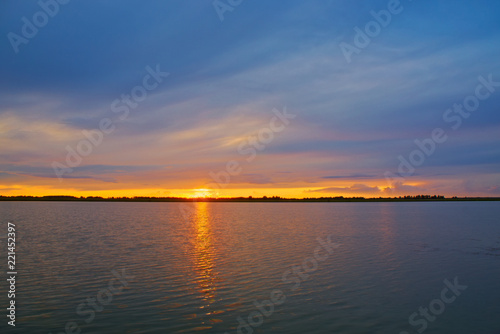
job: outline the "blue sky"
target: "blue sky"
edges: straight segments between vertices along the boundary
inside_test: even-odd
[[[378,196],[425,193],[489,196],[500,195],[500,118],[499,114],[500,86],[454,130],[443,118],[445,111],[475,93],[479,76],[500,83],[500,4],[490,1],[401,1],[389,24],[373,37],[369,44],[347,62],[339,45],[346,42],[354,46],[355,26],[363,30],[373,18],[371,11],[387,10],[395,1],[244,1],[224,13],[221,21],[212,1],[73,1],[58,5],[58,10],[27,43],[17,45],[17,54],[8,36],[10,32],[23,37],[24,16],[30,23],[42,8],[37,1],[4,1],[0,6],[0,132],[0,194],[98,193],[103,194],[188,194],[212,181],[208,173],[223,170],[229,160],[241,161],[242,169],[218,194],[319,196],[345,194]],[[68,146],[75,148],[85,137],[81,131],[96,129],[103,118],[111,118],[116,128],[60,181],[52,168],[55,161],[64,164]],[[112,102],[142,83],[148,66],[170,73],[123,121],[109,109]],[[267,126],[275,108],[297,115],[250,163],[237,150],[241,143]],[[412,174],[391,182],[384,177],[385,172],[397,173],[401,156],[408,160],[411,152],[418,148],[413,141],[428,139],[435,128],[442,128],[447,136]],[[53,5],[56,0],[40,2]]]

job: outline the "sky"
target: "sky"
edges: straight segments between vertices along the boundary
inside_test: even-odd
[[[450,1],[242,0],[96,1],[60,0],[22,1],[6,0],[0,6],[0,195],[149,196],[255,196],[309,197],[338,196],[384,197],[423,194],[453,196],[500,196],[500,3],[489,0]]]

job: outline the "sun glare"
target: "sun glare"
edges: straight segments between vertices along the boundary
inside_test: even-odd
[[[194,189],[192,190],[193,194],[189,197],[194,198],[203,198],[216,197],[211,189]]]

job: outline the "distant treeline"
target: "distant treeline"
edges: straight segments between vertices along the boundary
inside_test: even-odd
[[[500,197],[459,197],[455,196],[446,198],[440,195],[425,195],[389,197],[368,198],[362,197],[345,197],[341,196],[333,197],[305,198],[300,199],[294,198],[283,198],[279,196],[247,197],[215,198],[193,198],[171,197],[108,197],[90,196],[86,197],[64,196],[0,196],[0,201],[92,201],[115,202],[212,202],[393,202],[416,201],[499,201]]]

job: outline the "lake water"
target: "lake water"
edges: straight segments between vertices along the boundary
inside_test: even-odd
[[[500,202],[350,203],[188,203],[0,202],[2,262],[0,302],[3,310],[0,333],[9,333],[257,333],[427,333],[500,334]],[[16,327],[7,326],[6,243],[7,222],[15,223],[17,231]]]

